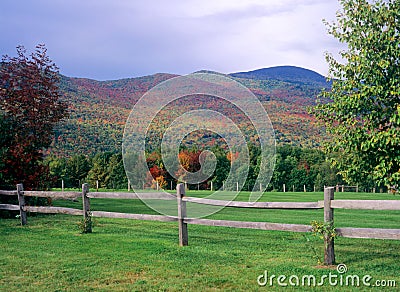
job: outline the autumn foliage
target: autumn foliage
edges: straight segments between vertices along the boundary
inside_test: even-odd
[[[53,138],[53,130],[56,123],[66,116],[66,104],[60,101],[58,86],[59,75],[57,66],[47,57],[47,50],[44,45],[38,45],[33,53],[27,56],[25,48],[21,46],[17,47],[17,57],[3,56],[0,74],[0,107],[1,119],[5,120],[4,137],[2,144],[2,158],[4,165],[1,170],[2,185],[13,185],[17,183],[23,183],[26,189],[33,188],[37,189],[43,186],[42,182],[47,179],[48,169],[42,162],[44,150],[50,146]]]

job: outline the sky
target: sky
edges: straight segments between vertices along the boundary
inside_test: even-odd
[[[334,21],[336,12],[340,8],[337,0],[77,0],[1,0],[0,11],[0,55],[16,56],[16,45],[23,45],[30,53],[39,42],[46,45],[50,57],[58,66],[62,74],[72,77],[82,77],[100,80],[111,80],[149,75],[159,73],[189,74],[201,70],[210,70],[222,73],[240,72],[275,66],[288,65],[303,67],[327,76],[328,68],[324,55],[325,51],[336,55],[344,46],[328,34],[322,20]]]

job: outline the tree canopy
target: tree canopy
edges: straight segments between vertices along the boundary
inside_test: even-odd
[[[54,127],[57,122],[66,116],[67,105],[61,101],[58,86],[59,75],[57,66],[53,63],[47,55],[47,50],[44,45],[38,45],[33,53],[27,55],[25,48],[21,46],[17,47],[17,57],[3,56],[0,74],[0,110],[7,127],[2,131],[6,132],[2,139],[2,156],[5,167],[1,169],[3,179],[9,183],[23,183],[28,188],[41,188],[41,178],[46,176],[48,170],[45,165],[41,164],[43,157],[44,150],[49,147],[52,141]]]
[[[333,162],[347,182],[375,181],[378,185],[395,186],[400,183],[400,38],[400,1],[396,0],[341,0],[342,9],[337,12],[337,21],[333,23],[326,23],[329,33],[348,47],[340,53],[340,59],[336,60],[330,53],[326,55],[329,66],[332,83],[332,90],[323,92],[322,97],[329,99],[333,102],[324,103],[320,102],[313,110],[314,114],[326,127],[327,132],[331,134],[331,138],[326,147],[327,151],[331,153],[337,153]]]

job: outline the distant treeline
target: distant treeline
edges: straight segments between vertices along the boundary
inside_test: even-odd
[[[322,151],[314,149],[307,149],[291,146],[277,146],[275,169],[267,190],[283,191],[284,184],[287,191],[303,191],[305,186],[307,191],[322,190],[324,185],[329,186],[343,183],[342,179],[330,165]],[[105,152],[89,157],[79,153],[69,158],[62,158],[50,156],[44,162],[49,166],[52,179],[49,187],[61,187],[63,180],[64,188],[70,188],[78,187],[85,182],[89,183],[91,188],[124,189],[128,188],[128,180],[125,173],[122,154],[118,153]],[[176,187],[177,180],[170,175],[165,169],[160,151],[154,151],[146,155],[147,164],[152,176],[145,179],[140,187],[153,188],[162,187],[168,189]],[[214,189],[221,188],[229,173],[232,162],[238,154],[227,151],[218,146],[211,148],[216,158],[216,168],[213,175],[208,181],[193,185],[188,185],[189,189],[210,189],[212,180]],[[251,190],[258,176],[260,148],[250,144],[249,151],[250,164],[248,174],[244,186],[244,190]],[[181,150],[178,157],[181,164],[187,171],[194,172],[200,170],[199,156],[202,151],[196,148]]]

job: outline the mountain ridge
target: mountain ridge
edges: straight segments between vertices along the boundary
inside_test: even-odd
[[[151,88],[164,81],[180,75],[166,73],[158,73],[152,75],[114,80],[98,81],[93,79],[61,76],[60,89],[63,99],[69,103],[70,118],[62,122],[56,129],[56,134],[50,153],[60,156],[70,156],[77,152],[91,155],[97,152],[109,151],[113,152],[120,151],[125,122],[137,100]],[[278,144],[290,144],[311,147],[320,145],[320,138],[324,135],[323,130],[316,126],[314,118],[308,114],[307,107],[314,105],[316,99],[324,84],[320,82],[312,82],[308,79],[302,80],[295,76],[298,68],[286,68],[286,76],[293,69],[293,77],[289,80],[283,81],[276,77],[268,78],[258,76],[251,78],[242,75],[239,77],[233,73],[227,75],[250,89],[257,97],[267,111],[274,127]],[[192,110],[199,106],[205,107],[212,106],[216,111],[220,107],[214,101],[203,97],[192,104],[184,102],[175,104],[169,111],[174,114],[184,110]],[[162,118],[162,124],[157,125],[152,129],[156,132],[165,125],[166,121]],[[200,143],[206,143],[201,137],[197,137]],[[264,71],[255,70],[257,74]],[[225,104],[224,110],[229,111]],[[265,68],[270,72],[269,68]]]
[[[271,79],[272,80],[278,80],[288,82],[300,83],[319,84],[325,86],[329,86],[330,83],[326,81],[326,77],[312,70],[300,67],[294,66],[286,65],[284,66],[278,66],[263,68],[258,69],[244,72],[240,72],[230,73],[229,75],[233,77],[254,79],[263,80]]]
[[[319,73],[313,70],[297,66],[289,65],[283,65],[281,66],[275,66],[262,68],[246,71],[227,73],[223,73],[205,69],[201,69],[193,73],[211,73],[220,74],[233,77],[251,79],[265,80],[270,79],[291,82],[300,82],[313,81],[319,83],[326,83],[326,77]],[[101,83],[108,83],[131,80],[145,79],[154,76],[158,76],[169,75],[173,77],[182,76],[184,75],[164,72],[157,72],[157,73],[134,77],[126,77],[117,79],[101,80],[93,79],[95,78],[77,77],[69,76],[61,74],[64,77],[76,80],[84,80],[93,81]]]

